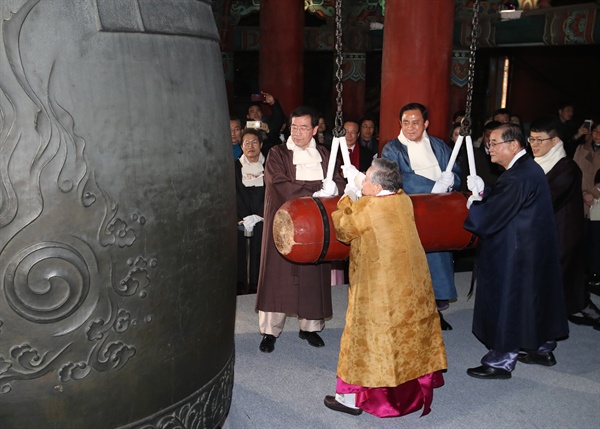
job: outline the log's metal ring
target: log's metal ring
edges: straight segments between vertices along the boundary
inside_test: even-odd
[[[329,218],[326,210],[321,200],[317,197],[312,197],[316,204],[319,210],[323,222],[323,226],[324,236],[322,249],[320,255],[315,263],[319,263],[322,262],[329,249],[330,239],[330,231]]]

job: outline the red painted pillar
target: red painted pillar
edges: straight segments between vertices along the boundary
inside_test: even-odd
[[[380,134],[380,149],[390,140],[399,134],[399,121],[398,114],[401,107],[410,102],[418,102],[425,105],[429,112],[429,134],[442,138],[446,137],[449,122],[448,111],[454,11],[454,0],[397,0],[386,2],[384,28],[381,90]]]
[[[296,0],[260,0],[260,37],[259,60],[259,80],[261,90],[270,93],[279,100],[286,115],[299,105],[303,104],[303,82],[304,26],[304,2]]]

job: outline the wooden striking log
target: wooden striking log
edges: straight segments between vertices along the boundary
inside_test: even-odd
[[[304,197],[291,200],[284,203],[275,215],[273,226],[274,240],[278,251],[288,260],[299,263],[313,263],[346,259],[349,255],[349,246],[337,240],[331,216],[336,207],[340,197],[322,198]],[[459,250],[474,247],[476,241],[474,236],[463,228],[463,223],[467,215],[466,198],[462,193],[454,192],[443,194],[418,194],[410,195],[414,210],[416,226],[423,246],[426,252],[434,251]]]

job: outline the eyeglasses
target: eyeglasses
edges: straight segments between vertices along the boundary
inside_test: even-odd
[[[490,145],[489,143],[490,148],[494,148],[499,145],[502,144],[506,143],[510,143],[514,140],[508,140],[506,141],[497,142],[493,141],[490,141]]]
[[[526,140],[531,144],[540,144],[547,140],[550,140],[554,138],[555,137],[543,138],[545,139],[538,138],[534,138],[530,137]]]
[[[252,140],[249,140],[243,141],[242,145],[245,146],[255,145],[255,146],[260,144],[261,143],[257,140],[256,139]]]
[[[290,127],[291,132],[299,131],[303,133],[306,133],[312,130],[312,127],[308,126],[299,126],[292,124]]]

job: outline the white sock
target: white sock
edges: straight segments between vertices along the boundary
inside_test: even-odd
[[[356,394],[340,394],[336,393],[335,397],[336,401],[337,401],[343,405],[349,407],[349,408],[358,409],[355,404],[356,402]]]

